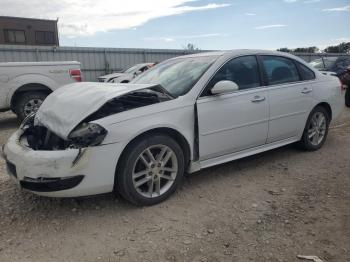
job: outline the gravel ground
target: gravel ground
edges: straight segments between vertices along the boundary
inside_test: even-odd
[[[204,170],[186,178],[182,186],[173,197],[160,205],[144,208],[137,208],[111,195],[78,199],[50,199],[36,196],[20,190],[10,181],[5,172],[4,161],[0,159],[0,261],[264,261],[298,261],[297,255],[317,255],[324,261],[350,261],[350,154],[350,110],[347,109],[331,129],[327,142],[321,150],[311,153],[298,151],[293,145]],[[0,144],[4,143],[14,129],[18,126],[18,122],[12,114],[3,112],[0,116]]]

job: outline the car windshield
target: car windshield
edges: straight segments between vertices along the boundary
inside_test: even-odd
[[[323,58],[316,59],[309,63],[310,65],[319,70],[330,70],[333,66],[335,63],[337,59],[337,57],[324,57],[326,58],[321,59]]]
[[[187,93],[217,58],[217,56],[201,56],[197,57],[190,57],[174,59],[166,61],[158,65],[140,76],[132,81],[132,83],[139,84],[160,84],[170,94],[175,97],[181,96]]]

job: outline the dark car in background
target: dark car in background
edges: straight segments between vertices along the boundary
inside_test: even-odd
[[[334,72],[338,77],[342,76],[345,72],[348,65],[349,67],[350,63],[350,55],[348,56],[340,56],[324,57],[317,59],[313,60],[310,64],[310,65],[319,70],[322,71]]]
[[[350,66],[350,55],[348,56],[340,56],[324,57],[317,59],[316,59],[309,63],[312,66],[320,71],[326,72],[330,74],[333,74],[338,77],[342,80],[343,77],[346,72],[348,66]],[[348,85],[345,97],[345,103],[347,107],[350,107],[350,88]]]

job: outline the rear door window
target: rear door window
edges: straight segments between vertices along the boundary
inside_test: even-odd
[[[294,82],[300,81],[300,80],[297,68],[293,60],[284,57],[274,56],[261,56],[262,62],[265,69],[268,82],[269,85],[275,85]]]

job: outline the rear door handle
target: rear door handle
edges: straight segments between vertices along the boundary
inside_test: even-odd
[[[255,96],[251,101],[251,102],[256,103],[260,102],[265,101],[266,98],[264,97],[259,96]]]
[[[312,93],[312,89],[308,88],[304,88],[301,92],[301,93],[306,94],[310,93],[311,91]]]

